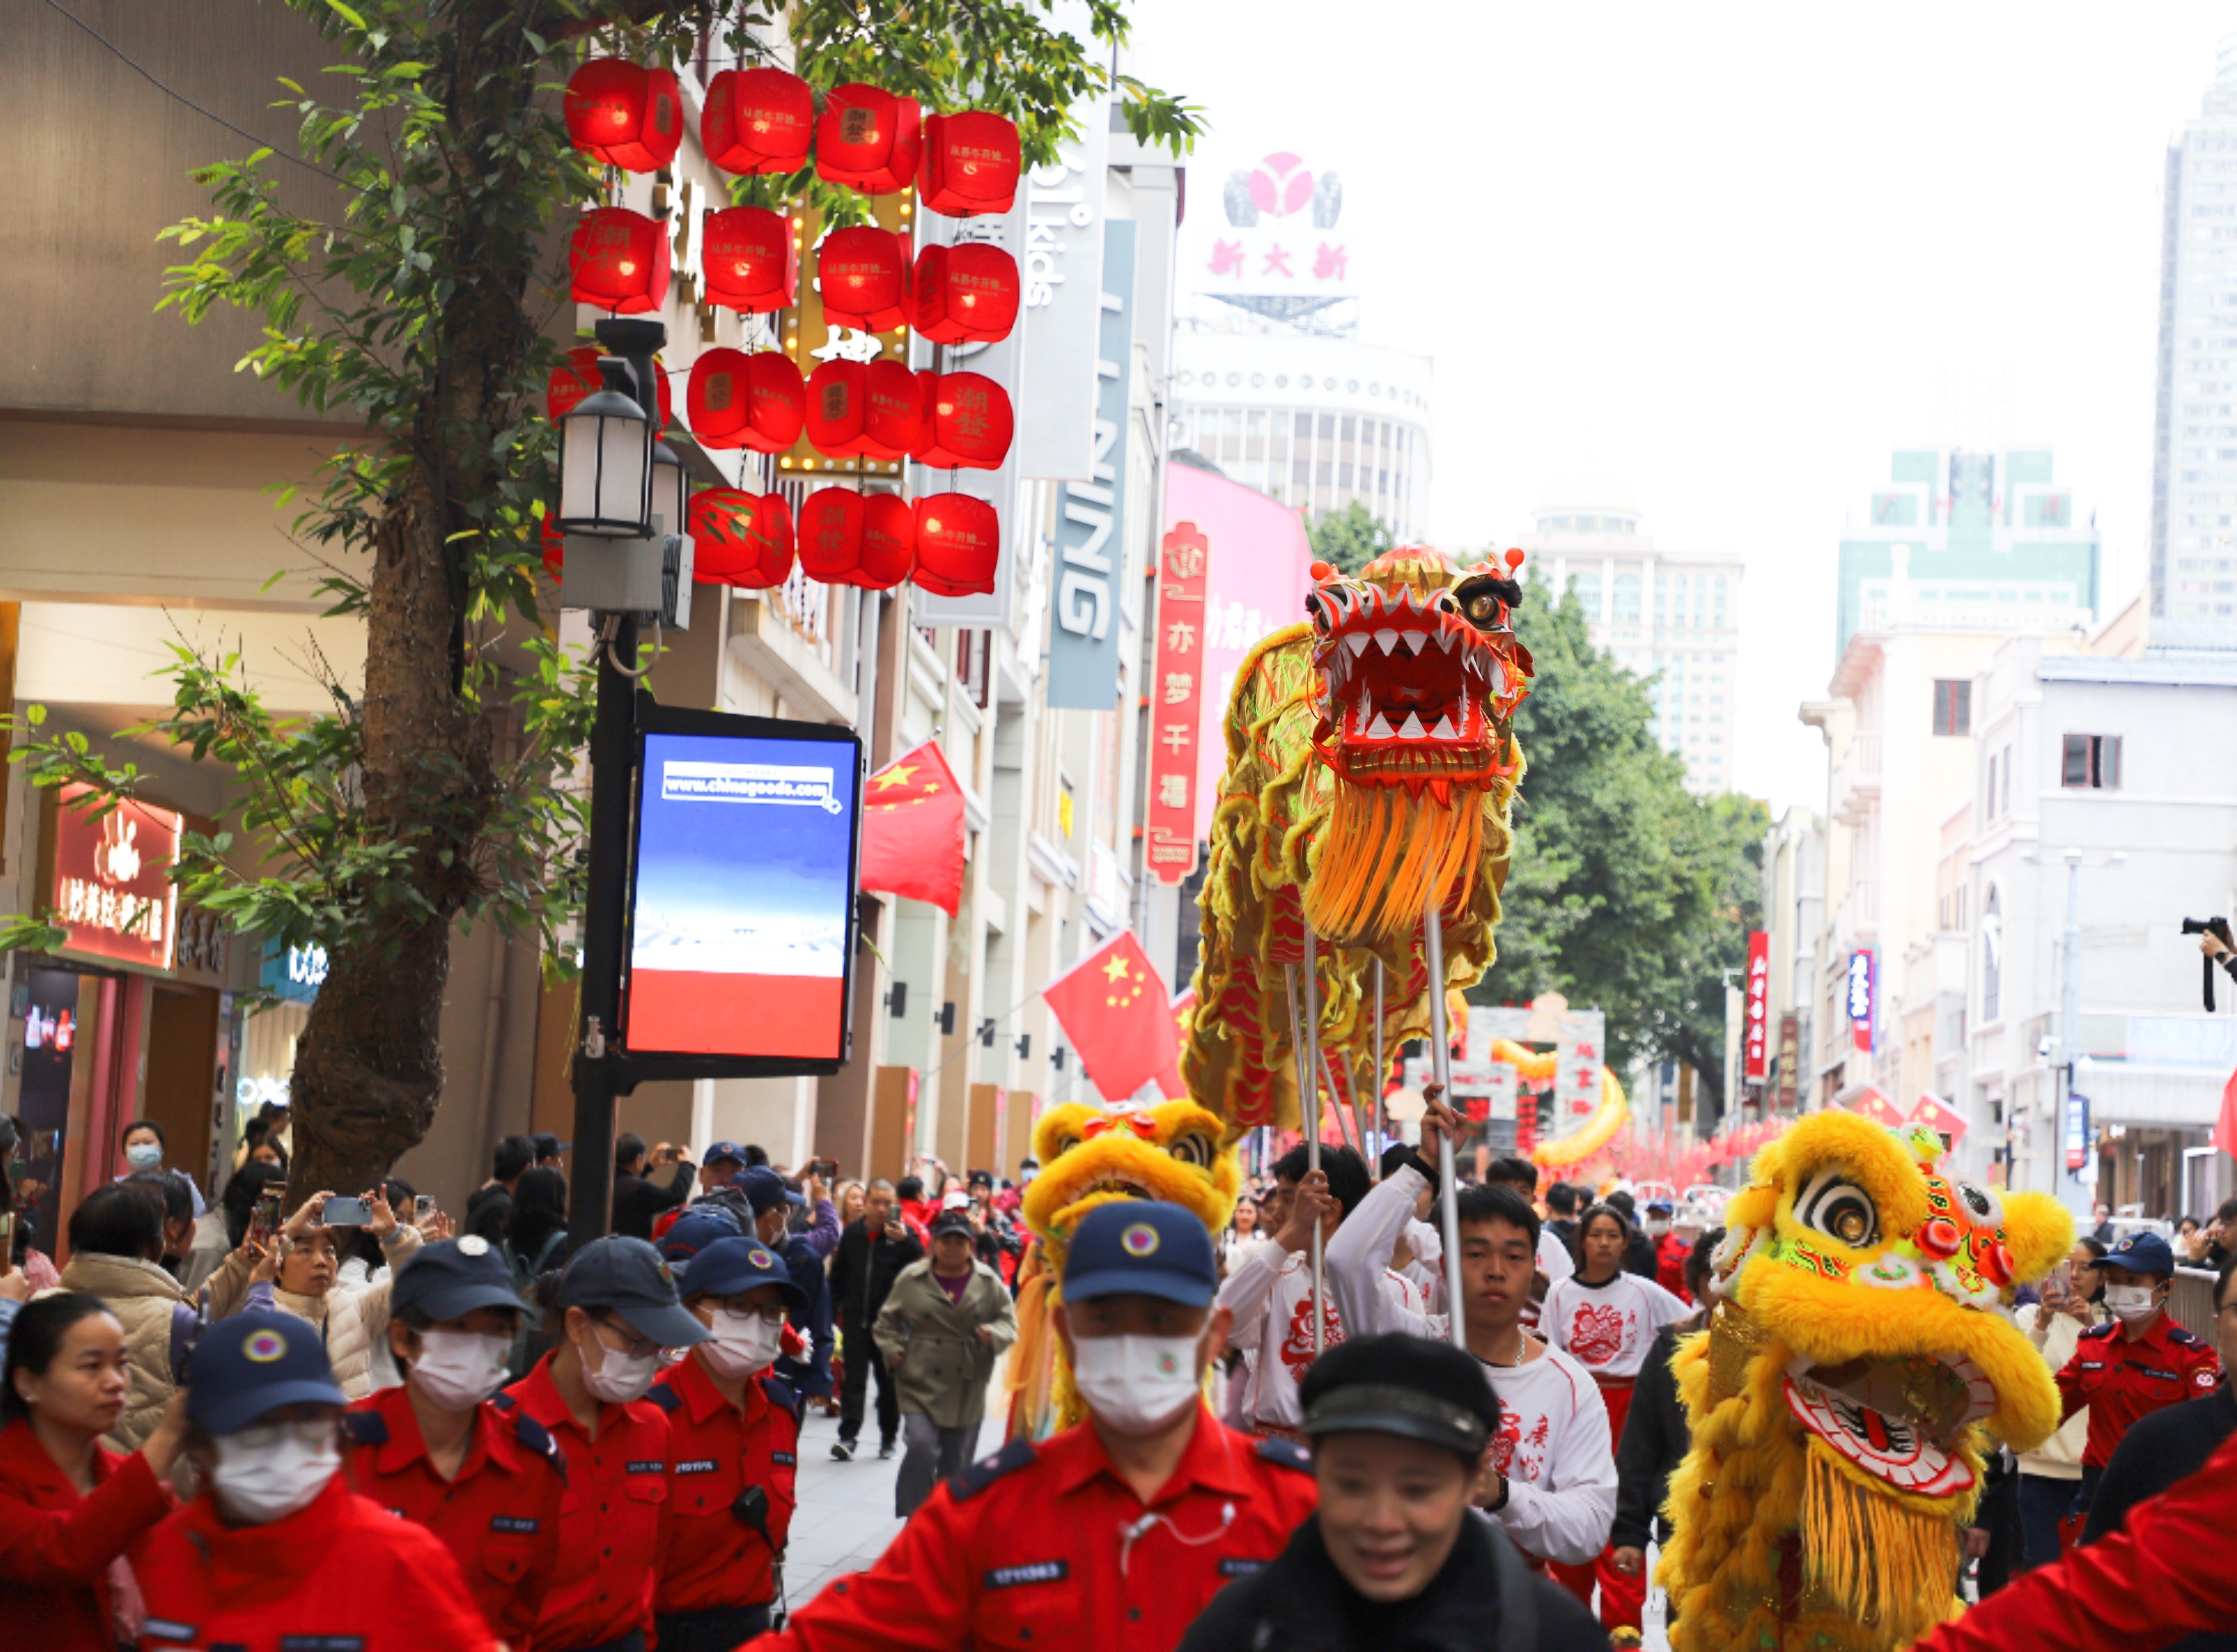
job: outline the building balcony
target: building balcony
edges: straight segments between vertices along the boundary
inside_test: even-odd
[[[1877,809],[1881,780],[1881,737],[1876,733],[1859,733],[1853,737],[1834,771],[1829,800],[1829,812],[1833,820],[1846,826],[1858,826]]]

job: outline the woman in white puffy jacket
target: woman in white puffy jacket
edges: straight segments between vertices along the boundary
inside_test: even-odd
[[[2079,1410],[2036,1450],[2018,1456],[2023,1569],[2031,1569],[2060,1558],[2059,1522],[2071,1506],[2082,1474],[2082,1458],[2089,1426],[2087,1406]],[[2087,1237],[2077,1240],[2069,1259],[2069,1278],[2062,1290],[2056,1279],[2045,1281],[2042,1302],[2019,1306],[2013,1318],[2055,1372],[2065,1367],[2082,1332],[2107,1318],[2101,1303],[2103,1277],[2098,1263],[2107,1248],[2101,1241]]]

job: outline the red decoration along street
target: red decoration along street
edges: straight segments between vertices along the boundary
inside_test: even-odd
[[[694,582],[727,584],[743,589],[770,589],[783,583],[792,572],[795,558],[792,514],[780,493],[758,495],[736,489],[709,489],[695,494],[690,503],[689,531],[694,541]]]
[[[917,256],[909,286],[910,326],[928,342],[942,345],[972,342],[995,343],[1008,336],[1016,321],[1021,296],[1021,279],[1015,257],[1003,247],[968,240],[950,246],[927,246]]]
[[[921,464],[933,469],[997,469],[1002,464],[1011,446],[1014,430],[1013,411],[1007,392],[996,381],[972,372],[940,374],[933,411],[933,429],[928,444],[915,455]]]
[[[749,354],[727,346],[703,351],[693,363],[687,390],[689,427],[702,446],[715,449],[745,449],[763,453],[784,451],[797,443],[805,424],[808,393],[795,363],[781,352],[765,351]]]
[[[637,173],[656,172],[671,165],[678,151],[684,129],[681,93],[676,76],[670,69],[643,67],[616,57],[586,61],[570,79],[564,96],[564,121],[574,146],[602,162]]]
[[[917,563],[912,582],[933,595],[953,596],[992,593],[995,588],[1000,550],[999,516],[993,504],[967,494],[950,492],[927,496],[914,503]]]
[[[572,298],[577,302],[623,314],[643,314],[660,309],[666,302],[670,276],[670,247],[666,226],[648,216],[621,207],[597,207],[584,213],[572,234],[569,255]]]
[[[930,439],[935,379],[931,372],[913,373],[899,360],[881,360],[867,364],[841,359],[823,363],[808,380],[806,431],[810,444],[828,457],[860,457],[891,462],[921,451]]]
[[[596,365],[606,353],[596,345],[580,345],[567,351],[560,365],[553,369],[547,384],[546,417],[555,422],[604,384]],[[661,371],[661,357],[653,358],[657,384],[658,416],[663,427],[674,422],[672,394],[667,374]]]
[[[919,195],[927,209],[947,216],[961,217],[1006,213],[1012,207],[1021,169],[1020,143],[1016,124],[1003,116],[985,111],[965,111],[952,115],[926,116],[922,123],[922,153],[918,172]]]
[[[915,99],[861,82],[835,86],[828,95],[815,128],[815,164],[817,175],[828,182],[843,184],[872,194],[895,193],[907,188],[915,181],[922,142],[921,108]]]
[[[702,263],[709,304],[747,313],[765,313],[792,306],[797,300],[798,255],[790,223],[783,214],[765,207],[737,207],[706,213],[703,222]]]
[[[1201,725],[1200,709],[1204,695],[1200,654],[1192,644],[1204,633],[1210,543],[1193,522],[1183,521],[1164,536],[1158,567],[1157,653],[1148,687],[1151,711],[1145,861],[1150,872],[1162,883],[1178,885],[1193,872],[1198,862],[1199,816],[1195,733]]]
[[[915,517],[907,501],[894,493],[862,494],[842,487],[822,489],[808,496],[799,516],[796,549],[802,573],[828,584],[849,584],[868,589],[890,589],[909,576],[914,563]]]
[[[709,162],[721,169],[737,174],[794,173],[808,163],[816,122],[812,91],[804,79],[778,68],[760,67],[723,70],[709,84],[702,115],[701,137]]]
[[[908,235],[871,226],[835,230],[824,239],[817,253],[822,299],[827,323],[833,327],[852,327],[872,332],[889,332],[907,323],[911,269]]]
[[[859,885],[862,890],[927,901],[954,917],[960,907],[965,859],[965,806],[961,791],[936,740],[928,740],[870,776],[863,801]]]

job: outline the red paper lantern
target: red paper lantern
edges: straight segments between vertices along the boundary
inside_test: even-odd
[[[806,81],[782,69],[764,67],[723,70],[709,85],[702,117],[701,137],[709,161],[721,169],[741,174],[792,173],[807,165],[815,124],[813,95]]]
[[[1007,213],[1013,206],[1021,168],[1020,142],[1014,122],[986,111],[967,111],[948,115],[924,117],[918,183],[921,199],[927,210],[958,217]]]
[[[558,530],[556,508],[547,508],[541,523],[542,561],[546,571],[556,583],[564,583],[564,535]]]
[[[1000,551],[1000,523],[994,505],[967,494],[951,492],[929,496],[915,502],[916,566],[912,580],[921,590],[949,597],[993,592]]]
[[[929,246],[918,255],[910,281],[910,325],[928,342],[943,345],[969,342],[997,342],[1007,336],[1015,324],[1020,297],[1020,276],[1015,258],[1004,248],[980,242],[961,242],[950,247]]]
[[[1013,412],[1008,394],[998,383],[979,373],[960,372],[940,375],[934,401],[932,439],[916,456],[920,463],[932,469],[998,469],[1008,452],[1013,435]]]
[[[775,589],[790,576],[795,560],[791,513],[780,493],[758,496],[741,490],[708,489],[693,496],[688,529],[694,542],[694,582],[723,583],[746,589]]]
[[[572,347],[550,376],[547,387],[547,417],[555,423],[589,394],[603,386],[596,363],[609,353],[593,344]],[[658,356],[654,357],[660,422],[664,428],[673,423],[672,392]]]
[[[871,194],[894,193],[909,188],[915,181],[921,149],[921,108],[915,99],[860,82],[835,87],[828,95],[817,123],[815,149],[816,174],[827,181],[848,185]]]
[[[569,81],[564,101],[564,117],[571,142],[597,160],[634,172],[652,172],[669,167],[678,152],[684,126],[680,88],[676,75],[665,69],[649,69],[616,58],[598,58],[584,63]]]
[[[803,429],[808,395],[796,365],[783,353],[769,350],[752,354],[724,346],[703,352],[693,363],[686,394],[690,428],[703,446],[718,449],[746,448],[757,452],[782,452],[795,444]]]
[[[862,457],[868,401],[867,366],[861,362],[835,359],[819,365],[806,382],[805,433],[809,443],[820,452],[830,457]]]
[[[791,227],[783,214],[765,208],[742,207],[709,212],[703,220],[702,262],[709,304],[748,313],[764,313],[792,306],[797,299],[798,257]]]
[[[623,208],[599,207],[584,214],[575,228],[569,250],[573,299],[623,314],[643,314],[664,306],[670,276],[670,248],[666,226],[645,215]]]
[[[905,325],[908,318],[910,265],[907,235],[875,227],[853,227],[833,232],[823,240],[818,253],[818,271],[826,322],[832,327],[848,326],[872,332],[886,332]]]
[[[818,451],[833,457],[859,457],[882,461],[895,461],[915,451],[929,439],[937,377],[928,372],[915,374],[896,359],[864,364],[835,359],[818,367],[807,383],[806,434]]]
[[[850,584],[870,589],[889,589],[908,577],[914,562],[914,515],[907,501],[894,494],[862,495],[843,488],[825,488],[810,495],[802,507],[798,530],[798,556],[803,574],[827,583]]]

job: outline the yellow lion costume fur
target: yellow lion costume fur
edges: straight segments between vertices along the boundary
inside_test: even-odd
[[[1039,1438],[1080,1421],[1086,1416],[1049,1320],[1060,1298],[1060,1280],[1070,1236],[1089,1210],[1116,1201],[1145,1197],[1178,1204],[1198,1214],[1214,1234],[1226,1227],[1239,1194],[1242,1176],[1236,1152],[1223,1145],[1223,1121],[1190,1101],[1171,1100],[1146,1108],[1109,1111],[1080,1102],[1052,1108],[1035,1125],[1033,1146],[1042,1168],[1025,1193],[1020,1211],[1036,1241],[1020,1278],[1017,1308],[1020,1333],[1009,1365],[1010,1438]]]
[[[1708,1329],[1686,1339],[1673,1369],[1692,1425],[1692,1450],[1672,1480],[1665,1511],[1673,1530],[1657,1571],[1672,1603],[1675,1652],[1891,1652],[1953,1614],[1959,1529],[1979,1497],[1983,1427],[2016,1450],[2029,1449],[2055,1431],[2062,1412],[2050,1371],[2026,1338],[1998,1312],[2017,1285],[2042,1278],[2072,1245],[2071,1219],[2049,1194],[1996,1192],[1942,1174],[1940,1138],[1924,1127],[1889,1128],[1843,1111],[1825,1111],[1799,1120],[1756,1157],[1749,1186],[1732,1198],[1715,1267],[1719,1298]]]

